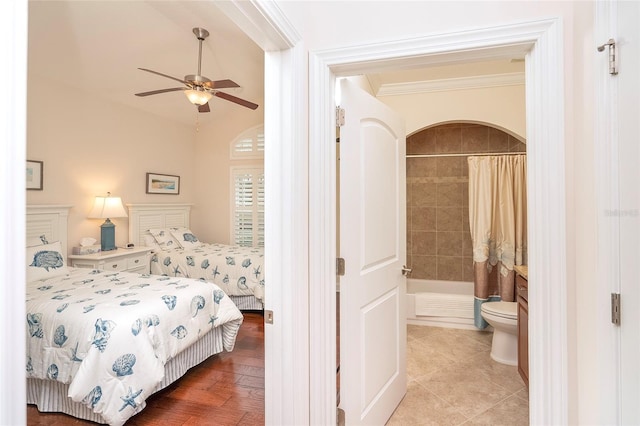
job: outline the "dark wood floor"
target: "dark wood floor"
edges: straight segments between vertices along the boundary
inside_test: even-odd
[[[185,425],[264,425],[264,333],[262,313],[244,312],[244,319],[233,352],[215,355],[191,370],[177,382],[150,397],[147,401],[147,407],[127,422],[126,426]],[[91,425],[95,423],[76,419],[63,414],[53,413],[40,413],[34,405],[27,405],[27,425],[57,426],[72,425]]]

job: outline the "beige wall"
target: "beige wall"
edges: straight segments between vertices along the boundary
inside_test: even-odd
[[[196,135],[195,161],[195,203],[191,215],[192,229],[201,240],[224,243],[229,243],[231,226],[230,217],[231,206],[230,202],[231,196],[230,166],[263,166],[264,160],[230,160],[230,143],[245,130],[263,123],[263,100],[255,100],[261,106],[255,111],[240,107],[232,116],[224,117],[215,117],[213,122],[201,128]]]
[[[468,168],[466,156],[455,157],[407,158],[407,261],[412,269],[411,277],[417,279],[473,282],[473,255],[469,223],[468,194]],[[441,154],[526,151],[525,144],[504,132],[484,125],[459,123],[434,126],[407,137],[407,154]]]
[[[42,191],[27,191],[27,204],[67,204],[72,206],[68,223],[69,251],[84,236],[100,239],[100,225],[103,221],[86,217],[93,204],[94,196],[108,193],[121,197],[124,203],[192,203],[191,226],[201,240],[228,243],[230,232],[230,165],[263,165],[263,160],[230,160],[229,149],[231,141],[246,129],[263,123],[262,106],[255,111],[240,107],[225,116],[216,116],[213,122],[205,126],[177,124],[142,111],[101,99],[92,102],[91,97],[73,88],[65,87],[39,77],[28,80],[27,159],[44,161],[44,183]],[[180,175],[180,195],[146,194],[146,172]],[[116,227],[116,245],[125,245],[128,241],[128,218],[112,219]]]
[[[46,79],[47,70],[30,69],[28,78],[27,121],[27,159],[44,161],[44,189],[40,191],[27,191],[27,204],[68,204],[72,206],[69,218],[69,249],[78,244],[81,237],[92,237],[99,240],[101,220],[86,218],[96,195],[104,195],[108,192],[121,197],[124,203],[192,203],[191,228],[202,240],[229,242],[229,166],[248,163],[229,160],[229,145],[234,138],[245,130],[263,122],[262,99],[251,99],[262,105],[255,111],[238,106],[224,117],[217,115],[205,127],[196,121],[191,125],[178,124],[124,105],[116,104],[101,97],[96,100],[88,94]],[[180,176],[180,195],[145,194],[146,172],[160,173]],[[116,226],[116,245],[125,245],[128,241],[128,218],[112,219]],[[210,114],[216,114],[215,103]]]
[[[86,218],[96,195],[105,195],[108,190],[115,196],[120,196],[124,203],[194,202],[196,192],[194,127],[171,123],[135,109],[112,103],[102,98],[94,101],[91,97],[72,88],[62,87],[51,81],[44,81],[40,78],[29,78],[28,85],[27,127],[27,159],[44,161],[44,182],[42,191],[27,190],[27,204],[72,204],[68,224],[69,247],[77,245],[81,237],[88,236],[99,240],[101,220]],[[145,194],[146,172],[177,175],[181,177],[180,195]],[[116,245],[128,243],[128,218],[112,220],[116,226]]]
[[[454,90],[408,95],[382,96],[377,98],[404,116],[407,135],[424,128],[438,123],[462,121],[484,123],[490,123],[494,127],[502,129],[524,140],[526,135],[525,85],[518,85],[460,90]]]

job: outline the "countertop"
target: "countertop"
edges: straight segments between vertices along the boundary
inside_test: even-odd
[[[514,268],[515,272],[520,275],[524,278],[528,280],[528,266],[526,265],[515,265]]]

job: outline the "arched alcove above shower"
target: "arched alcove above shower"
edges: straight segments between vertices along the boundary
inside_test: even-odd
[[[412,279],[473,282],[473,260],[468,208],[468,175],[467,156],[473,155],[526,153],[526,145],[520,137],[512,133],[484,123],[462,121],[441,123],[418,130],[407,137],[407,261],[413,270]]]
[[[513,132],[495,125],[470,121],[449,121],[427,126],[407,136],[407,155],[428,154],[476,154],[522,152],[526,151],[526,141],[520,136]]]

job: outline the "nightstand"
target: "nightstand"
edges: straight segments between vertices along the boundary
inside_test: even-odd
[[[114,271],[123,271],[145,273],[150,273],[150,254],[153,248],[147,247],[138,247],[129,249],[119,248],[115,250],[86,255],[68,255],[72,267],[87,268]]]

